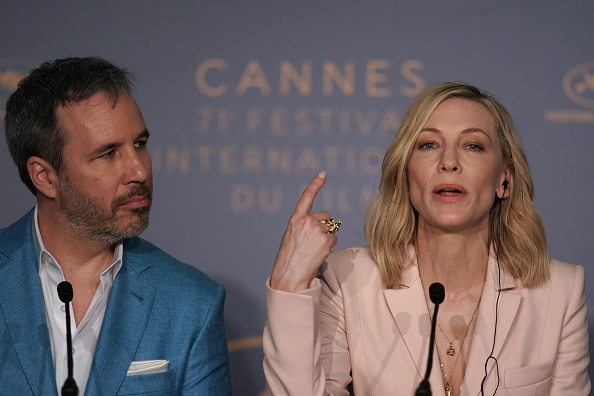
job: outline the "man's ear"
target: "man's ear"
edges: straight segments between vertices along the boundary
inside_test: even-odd
[[[27,161],[27,168],[29,176],[33,184],[40,193],[51,199],[55,199],[57,197],[58,187],[56,183],[59,179],[55,170],[46,160],[36,156],[32,156]]]

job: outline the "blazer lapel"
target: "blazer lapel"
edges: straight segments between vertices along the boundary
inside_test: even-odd
[[[410,265],[403,273],[402,282],[399,289],[390,289],[384,291],[384,296],[401,335],[403,341],[416,368],[420,378],[424,377],[426,369],[431,325],[429,313],[425,300],[425,296],[422,283],[419,276],[418,267],[415,265]],[[440,364],[434,352],[433,367]]]
[[[50,342],[39,278],[37,260],[33,243],[31,238],[30,216],[25,216],[30,225],[25,227],[12,235],[3,234],[8,238],[18,238],[27,242],[5,261],[0,255],[0,279],[4,280],[3,285],[0,289],[0,300],[6,328],[9,334],[23,371],[34,395],[57,395],[57,389]]]
[[[485,363],[490,355],[497,359],[502,353],[516,317],[518,313],[522,298],[519,293],[514,292],[517,286],[514,278],[501,269],[501,293],[499,293],[499,268],[495,257],[491,255],[489,261],[487,275],[468,360],[475,363],[467,365],[462,390],[466,389],[466,394],[480,394],[482,380],[485,376]],[[487,375],[484,389],[496,389],[497,376],[494,359],[490,359],[487,369]],[[498,294],[499,294],[499,301],[497,304]]]
[[[139,274],[148,265],[135,261],[134,256],[125,252],[128,247],[125,242],[123,264],[116,278],[110,296],[99,337],[87,388],[86,396],[102,396],[115,395],[126,375],[128,369],[135,355],[151,312],[156,292]]]

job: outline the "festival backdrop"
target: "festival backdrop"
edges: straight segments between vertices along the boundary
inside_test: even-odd
[[[226,287],[226,328],[228,333],[234,395],[256,396],[264,393],[261,333],[266,320],[265,287],[283,231],[303,187],[318,171],[328,171],[328,180],[314,206],[343,221],[337,248],[366,243],[361,229],[368,205],[377,190],[382,156],[412,97],[426,86],[449,79],[473,83],[495,94],[508,108],[515,119],[530,162],[536,186],[535,202],[546,225],[551,256],[585,266],[588,278],[587,296],[590,307],[594,307],[594,257],[589,249],[594,241],[594,153],[594,2],[590,0],[483,0],[419,0],[187,1],[0,1],[0,118],[4,118],[4,103],[22,77],[43,61],[70,56],[100,56],[133,70],[137,76],[137,98],[149,128],[155,184],[151,223],[144,237],[182,260],[203,270]],[[34,198],[21,183],[3,141],[0,145],[0,227],[8,226],[34,205]]]

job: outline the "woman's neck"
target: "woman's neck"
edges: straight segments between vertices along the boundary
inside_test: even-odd
[[[446,294],[475,294],[483,289],[489,255],[488,234],[487,230],[461,234],[446,233],[432,230],[425,227],[419,227],[417,235],[416,252],[420,275],[424,285],[428,287],[432,282],[439,282],[443,284],[446,290]]]

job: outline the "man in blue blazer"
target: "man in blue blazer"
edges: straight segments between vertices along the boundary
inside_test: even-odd
[[[132,77],[129,72],[99,58],[68,58],[45,63],[20,82],[17,91],[7,100],[5,122],[6,140],[22,180],[37,198],[37,206],[14,224],[0,232],[0,395],[57,395],[68,376],[66,338],[65,307],[57,295],[56,286],[64,280],[73,286],[72,313],[73,376],[81,395],[231,395],[227,346],[223,320],[224,288],[195,268],[180,262],[138,236],[147,226],[152,194],[152,177],[150,157],[146,147],[149,133],[136,102],[132,97]]]

